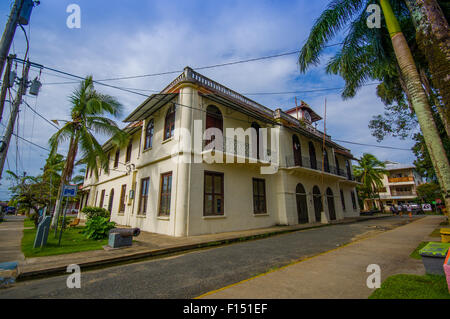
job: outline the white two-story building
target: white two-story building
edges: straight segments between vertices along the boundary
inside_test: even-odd
[[[88,168],[83,188],[82,206],[101,206],[111,211],[111,220],[123,225],[138,227],[145,231],[177,236],[188,236],[293,224],[321,222],[359,215],[359,211],[351,165],[352,155],[349,150],[333,142],[330,137],[315,129],[312,123],[321,119],[306,103],[286,111],[270,109],[188,68],[158,94],[152,95],[123,120],[129,123],[125,129],[132,137],[127,148],[116,149],[108,141],[103,147],[110,159],[110,173],[100,172],[98,178]],[[244,140],[238,136],[244,132]]]

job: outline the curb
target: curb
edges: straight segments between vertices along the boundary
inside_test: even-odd
[[[102,266],[112,266],[121,263],[131,261],[136,261],[147,258],[166,255],[186,251],[210,247],[220,246],[234,243],[261,239],[283,234],[312,229],[336,225],[350,224],[373,219],[380,219],[389,217],[393,217],[390,214],[385,216],[378,216],[375,218],[367,216],[362,216],[362,218],[357,220],[351,221],[327,224],[317,225],[295,229],[291,229],[275,231],[253,235],[249,235],[242,237],[236,237],[205,242],[165,248],[141,252],[133,254],[89,262],[81,263],[78,264],[81,270],[86,270]],[[56,275],[67,274],[67,265],[57,267],[25,272],[20,272],[20,265],[19,268],[19,273],[16,279],[22,281],[38,278],[50,277]]]

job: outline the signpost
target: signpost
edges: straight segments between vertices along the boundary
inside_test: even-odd
[[[58,245],[60,246],[62,236],[62,232],[65,225],[65,221],[67,208],[68,198],[71,197],[76,197],[77,191],[77,185],[64,185],[63,188],[62,193],[62,197],[68,197],[66,200],[61,228],[60,232]]]
[[[432,211],[432,207],[431,204],[422,204],[422,210],[425,211]]]

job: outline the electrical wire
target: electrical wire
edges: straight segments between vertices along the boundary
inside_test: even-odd
[[[286,56],[300,53],[302,50],[296,50],[294,51],[265,56],[260,57],[234,61],[217,64],[205,66],[195,67],[191,68],[194,70],[201,70],[221,67],[234,65],[264,60]],[[139,75],[128,76],[116,77],[102,79],[96,80],[101,82],[104,81],[109,81],[126,80],[139,78],[160,76],[174,74],[179,73],[184,71],[182,70],[172,70],[174,71],[169,71],[154,73]],[[338,43],[324,46],[324,48],[333,47],[339,45],[344,44],[343,41],[342,43]]]

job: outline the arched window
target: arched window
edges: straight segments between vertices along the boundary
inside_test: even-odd
[[[207,130],[211,128],[215,128],[220,130],[222,133],[222,141],[218,140],[216,136],[212,135],[211,138],[207,139],[205,142],[205,147],[209,145],[211,142],[216,141],[216,143],[214,143],[216,149],[224,150],[223,149],[223,119],[222,114],[218,108],[215,106],[211,105],[207,107],[206,114],[206,119],[205,130]]]
[[[325,148],[323,153],[324,159],[324,168],[325,172],[330,172],[330,168],[329,163],[328,153],[326,149]]]
[[[301,146],[299,139],[297,135],[293,135],[292,139],[293,143],[294,164],[296,166],[302,166]]]
[[[154,123],[153,119],[149,121],[146,127],[145,134],[145,142],[144,149],[147,149],[152,147],[153,136],[154,132]]]
[[[175,124],[175,105],[172,105],[168,110],[166,114],[165,120],[164,133],[164,140],[166,140],[172,137],[173,137]]]
[[[308,143],[309,147],[310,164],[310,168],[315,169],[317,169],[317,165],[315,149],[313,143],[311,141]]]
[[[255,129],[256,133],[256,139],[253,137],[252,136],[253,139],[252,144],[253,143],[252,148],[252,153],[254,154],[251,154],[253,158],[261,159],[260,158],[260,139],[259,135],[260,125],[255,122],[254,121],[251,125],[251,127]],[[256,143],[256,148],[254,147],[255,145]],[[256,152],[256,157],[255,154],[255,150]],[[253,141],[255,141],[254,143]]]

